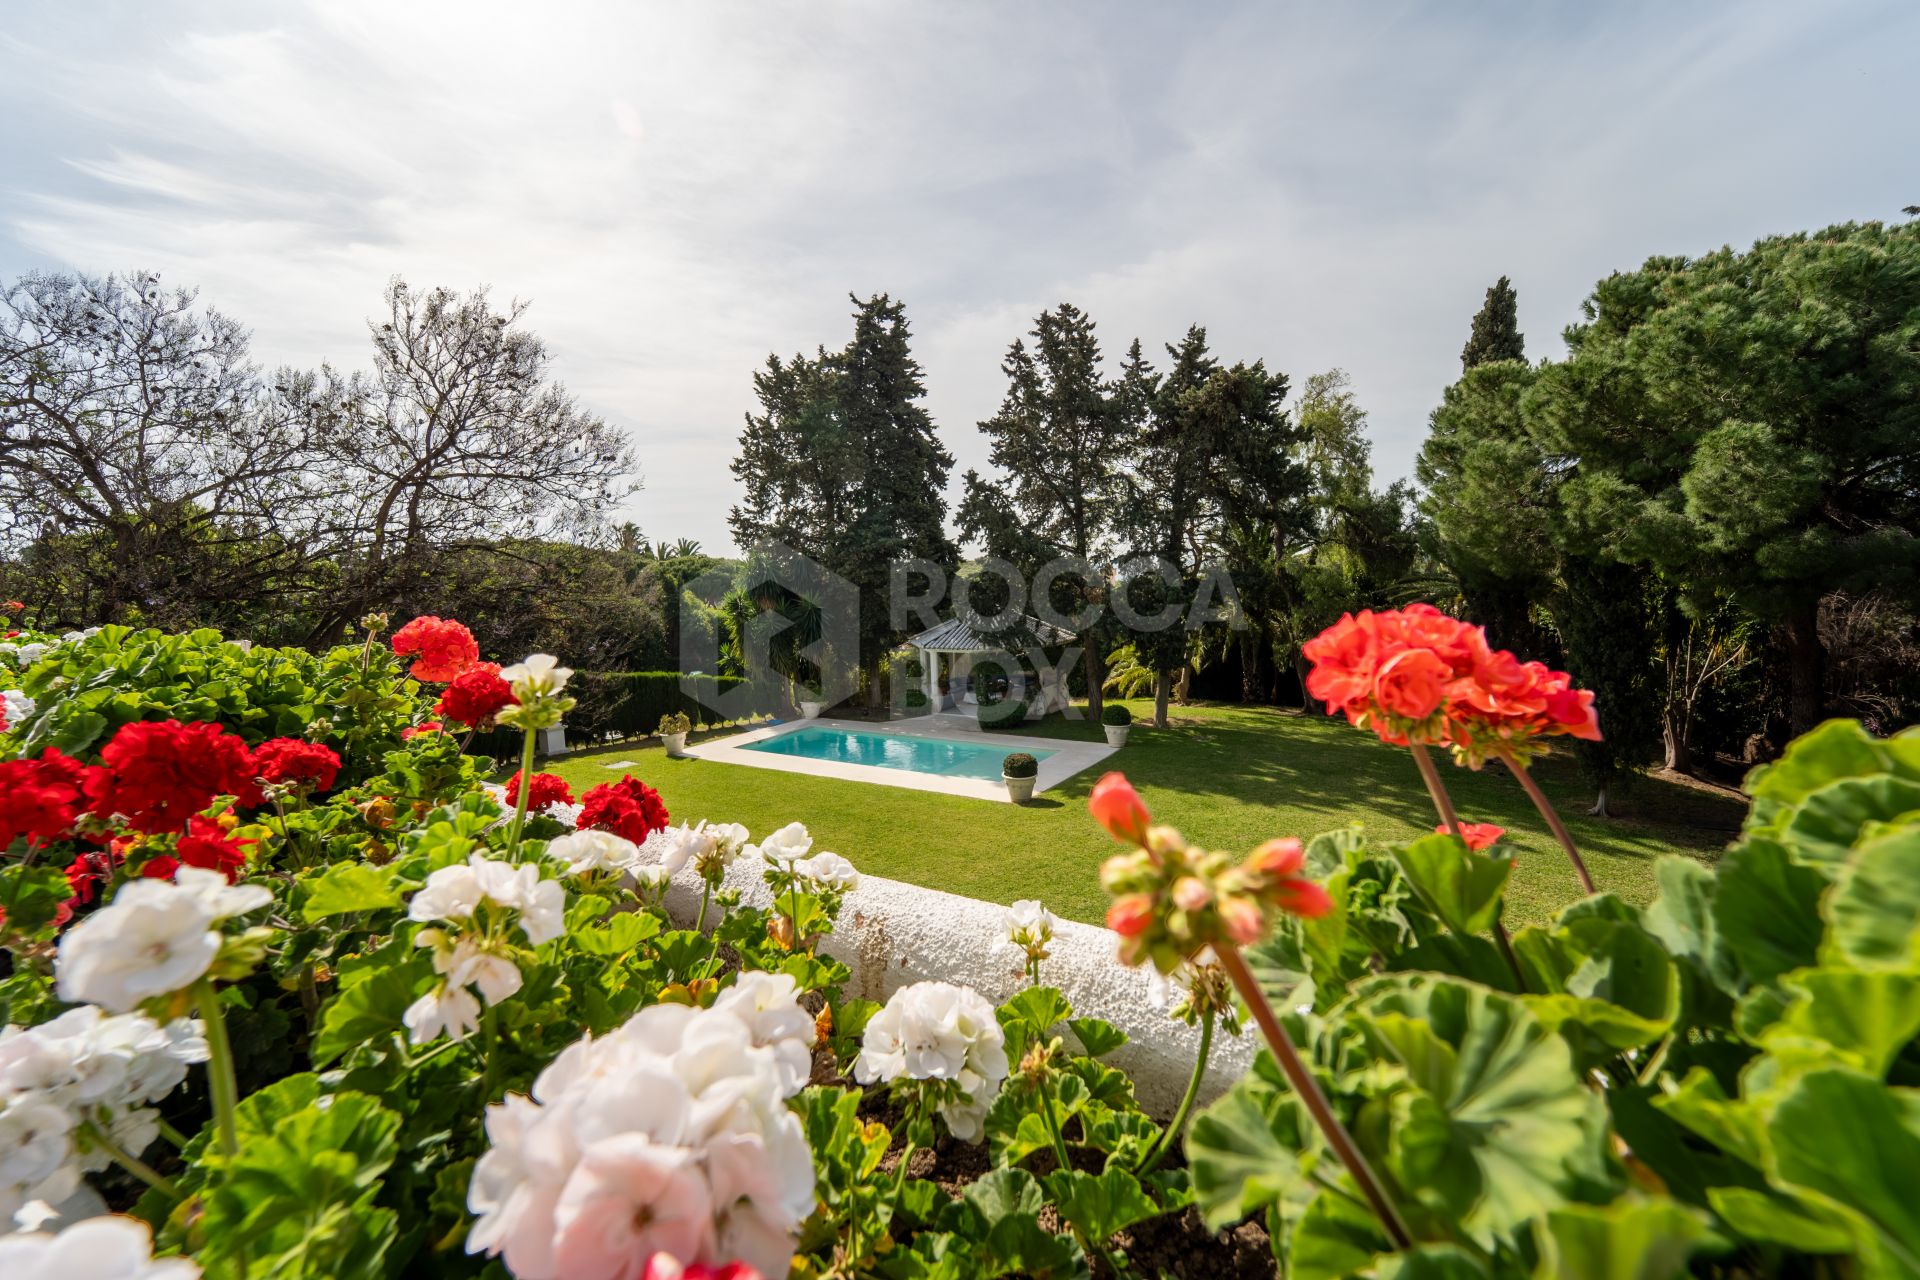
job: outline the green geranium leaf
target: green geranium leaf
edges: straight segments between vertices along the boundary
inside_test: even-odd
[[[1435,834],[1392,849],[1391,854],[1419,896],[1452,933],[1477,936],[1490,930],[1500,914],[1502,895],[1512,868],[1509,860],[1473,853],[1450,835]]]
[[[1109,1022],[1094,1018],[1070,1019],[1068,1026],[1088,1057],[1098,1058],[1119,1048],[1128,1042],[1128,1035]]]
[[[1624,1200],[1606,1206],[1570,1205],[1549,1212],[1534,1233],[1541,1260],[1534,1274],[1540,1280],[1669,1280],[1687,1274],[1688,1258],[1711,1234],[1703,1215],[1670,1199],[1640,1201]]]
[[[1819,901],[1828,884],[1827,877],[1814,868],[1795,863],[1777,841],[1754,836],[1725,853],[1719,865],[1712,913],[1718,935],[1738,964],[1745,983],[1768,983],[1784,972],[1813,965],[1823,930],[1818,911]]]
[[[1838,882],[1824,903],[1829,929],[1823,950],[1828,957],[1856,967],[1910,969],[1920,960],[1920,829],[1909,829],[1865,841],[1840,873]]]
[[[1042,986],[1033,986],[1022,989],[997,1008],[997,1017],[1006,1035],[1006,1047],[1009,1058],[1016,1061],[1023,1056],[1030,1041],[1046,1039],[1052,1027],[1072,1016],[1072,1006],[1056,988]]]
[[[1219,1099],[1195,1116],[1184,1139],[1196,1200],[1209,1226],[1218,1229],[1275,1204],[1288,1206],[1287,1216],[1295,1217],[1316,1192],[1300,1160],[1313,1143],[1312,1124],[1295,1096],[1253,1073],[1241,1077]]]
[[[24,866],[17,863],[0,869],[0,912],[4,912],[5,924],[0,933],[11,932],[31,936],[53,923],[62,904],[73,895],[73,888],[60,868],[53,866]]]
[[[313,1038],[311,1053],[315,1065],[326,1065],[356,1048],[369,1043],[385,1044],[395,1033],[404,1030],[403,1015],[415,998],[415,986],[426,973],[421,962],[409,958],[408,963],[387,967],[339,991],[323,1006],[319,1028]]]
[[[1636,923],[1607,916],[1583,915],[1550,931],[1529,927],[1514,939],[1514,949],[1528,970],[1531,989],[1540,993],[1523,997],[1536,1017],[1567,1039],[1582,1067],[1591,1067],[1622,1050],[1647,1044],[1669,1032],[1679,1011],[1680,987],[1679,971],[1658,941]]]
[[[1903,754],[1876,740],[1855,720],[1829,720],[1791,743],[1780,760],[1752,771],[1745,786],[1755,800],[1748,828],[1768,825],[1783,810],[1797,805],[1814,791],[1838,780],[1890,772],[1920,779],[1920,770],[1902,762]]]
[[[1818,1041],[1831,1046],[1855,1067],[1882,1079],[1894,1057],[1920,1030],[1920,975],[1890,972],[1861,972],[1845,969],[1814,969],[1796,972],[1783,979],[1783,987],[1793,998],[1780,1018],[1767,1028],[1762,1042],[1770,1047],[1784,1038]]]
[[[1801,1076],[1774,1105],[1766,1130],[1774,1154],[1773,1177],[1779,1183],[1825,1196],[1863,1219],[1878,1250],[1911,1273],[1920,1272],[1920,1198],[1913,1193],[1920,1184],[1920,1112],[1908,1091],[1890,1090],[1870,1076],[1847,1070],[1826,1070]]]
[[[1835,867],[1846,860],[1867,824],[1887,822],[1920,809],[1920,781],[1884,775],[1838,780],[1810,794],[1780,829],[1778,837],[1796,861]]]
[[[301,913],[308,922],[313,923],[335,916],[358,912],[383,910],[400,907],[401,900],[395,875],[389,868],[354,862],[343,862],[330,865],[319,875],[303,881],[308,894]]]
[[[1347,1004],[1347,1023],[1363,1032],[1376,1059],[1399,1067],[1409,1087],[1394,1094],[1389,1162],[1398,1183],[1438,1216],[1452,1218],[1484,1246],[1579,1192],[1586,1193],[1606,1177],[1605,1104],[1585,1086],[1566,1043],[1533,1016],[1521,1001],[1476,986],[1429,975],[1405,975],[1367,983]]]
[[[1493,1274],[1471,1253],[1452,1245],[1429,1245],[1379,1259],[1372,1272],[1373,1280],[1493,1280]]]
[[[980,1213],[982,1219],[989,1228],[1010,1214],[1037,1215],[1046,1201],[1040,1183],[1028,1172],[1015,1168],[998,1168],[969,1184],[962,1192],[962,1200]]]
[[[1309,1204],[1296,1223],[1287,1247],[1289,1280],[1340,1280],[1366,1271],[1375,1259],[1394,1252],[1394,1245],[1366,1204],[1352,1195],[1323,1191]]]
[[[1859,1231],[1852,1216],[1826,1204],[1823,1197],[1803,1196],[1768,1188],[1724,1186],[1710,1189],[1707,1197],[1715,1212],[1739,1234],[1751,1240],[1776,1243],[1811,1254],[1844,1254],[1852,1251]]]
[[[1135,1224],[1165,1212],[1147,1196],[1136,1177],[1126,1170],[1110,1168],[1098,1176],[1077,1170],[1057,1171],[1046,1175],[1044,1182],[1048,1196],[1065,1221],[1082,1231],[1091,1240],[1098,1243]]]

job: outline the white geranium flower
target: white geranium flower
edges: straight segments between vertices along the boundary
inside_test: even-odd
[[[750,833],[744,825],[737,823],[726,823],[702,824],[714,837],[721,847],[724,855],[729,862],[742,853],[749,845]]]
[[[0,1186],[32,1187],[54,1177],[67,1162],[71,1153],[70,1133],[77,1121],[72,1113],[50,1097],[35,1093],[12,1097],[0,1111]]]
[[[591,873],[626,870],[640,858],[640,848],[632,842],[612,832],[599,830],[577,830],[548,842],[546,853],[563,863],[567,874],[577,876]]]
[[[17,647],[15,657],[22,668],[31,667],[42,659],[52,646],[42,642],[31,642]]]
[[[618,1277],[630,1275],[640,1261],[661,1252],[680,1260],[712,1255],[714,1240],[712,1192],[693,1152],[684,1148],[658,1145],[641,1134],[610,1135],[585,1148],[555,1207],[555,1261],[562,1275],[584,1277]]]
[[[484,896],[480,879],[470,864],[455,864],[431,872],[420,890],[415,893],[409,903],[408,916],[415,921],[460,920],[470,918]]]
[[[672,874],[664,865],[642,863],[628,868],[627,873],[633,880],[637,889],[644,892],[657,892],[663,889],[670,883]]]
[[[513,995],[522,987],[522,973],[511,959],[484,947],[478,938],[470,935],[462,938],[450,948],[437,948],[433,957],[435,969],[453,986],[476,987],[487,1004],[497,1004]]]
[[[533,654],[520,663],[505,667],[499,677],[513,687],[515,694],[525,701],[532,696],[558,693],[564,689],[573,671],[558,664],[558,659],[549,654]]]
[[[11,725],[18,725],[35,711],[37,703],[21,690],[13,689],[0,692],[0,715]]]
[[[941,1106],[940,1112],[954,1136],[968,1142],[978,1139],[987,1106],[1008,1072],[1004,1038],[992,1005],[974,990],[932,980],[900,988],[868,1023],[854,1073],[857,1081],[942,1080],[957,1082],[966,1101]]]
[[[443,983],[415,1001],[403,1014],[403,1022],[408,1030],[410,1043],[417,1046],[432,1042],[444,1033],[456,1041],[464,1040],[478,1028],[481,1011],[478,1001],[465,987]]]
[[[730,1014],[745,1024],[752,1044],[774,1051],[787,1092],[797,1092],[811,1076],[813,1046],[818,1038],[814,1020],[797,1002],[797,982],[791,975],[754,971],[741,971],[733,986],[721,991],[711,1007],[716,1012]]]
[[[1017,946],[1042,945],[1051,940],[1058,923],[1057,918],[1037,900],[1018,900],[1006,908],[1003,916],[1010,941]]]
[[[150,1230],[143,1222],[116,1214],[78,1220],[56,1234],[29,1232],[0,1237],[0,1274],[11,1280],[194,1280],[202,1274],[197,1264],[183,1258],[152,1259]]]
[[[501,1257],[518,1280],[585,1280],[632,1276],[657,1252],[686,1265],[746,1260],[771,1278],[788,1271],[799,1226],[815,1207],[812,1161],[799,1120],[784,1103],[803,1081],[788,1082],[773,1046],[798,1031],[791,981],[762,975],[732,996],[729,1009],[656,1004],[602,1038],[584,1038],[565,1049],[535,1080],[532,1100],[512,1096],[487,1111],[488,1151],[481,1156],[469,1187],[468,1208],[476,1215],[467,1250]],[[770,1044],[758,1044],[749,1024],[763,1027]]]
[[[820,889],[848,891],[858,887],[860,876],[850,861],[837,853],[822,852],[793,863],[792,868],[795,874],[811,882]]]
[[[519,922],[524,935],[530,944],[537,946],[561,936],[565,931],[565,892],[557,881],[541,879],[536,881],[528,891],[525,900],[519,909]]]
[[[199,867],[181,866],[174,873],[173,882],[175,886],[193,895],[212,919],[217,921],[256,910],[272,902],[272,893],[263,886],[250,884],[230,885],[223,873]]]
[[[798,822],[792,822],[771,833],[757,848],[760,856],[770,863],[782,868],[805,857],[812,848],[812,838],[806,827]]]
[[[68,929],[60,943],[55,964],[57,992],[65,1002],[97,1004],[114,1013],[128,1013],[147,999],[181,990],[204,976],[220,949],[221,939],[208,899],[191,886],[140,878],[124,885],[109,904]],[[217,873],[201,872],[223,882]],[[181,868],[181,875],[199,868]]]

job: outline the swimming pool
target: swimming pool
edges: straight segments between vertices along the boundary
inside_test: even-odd
[[[820,726],[814,725],[739,746],[739,750],[953,777],[998,781],[1002,775],[1002,763],[1007,754],[1021,747]],[[1027,752],[1040,761],[1055,753],[1043,749]]]

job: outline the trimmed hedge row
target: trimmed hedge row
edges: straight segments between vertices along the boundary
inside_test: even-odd
[[[704,675],[690,676],[670,672],[575,672],[566,689],[577,701],[564,720],[571,740],[581,742],[602,741],[608,737],[637,738],[654,734],[662,715],[685,713],[697,728],[729,723],[733,719],[712,708],[723,695],[735,699],[743,688],[754,691],[745,701],[748,718],[780,713],[782,688],[771,682],[758,689],[745,677]],[[497,730],[475,739],[472,751],[511,760],[519,751],[520,735],[513,731]]]

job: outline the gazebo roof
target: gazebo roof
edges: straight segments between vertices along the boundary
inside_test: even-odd
[[[924,651],[946,653],[970,653],[1004,648],[1004,644],[984,637],[962,619],[950,619],[909,638],[906,643],[910,646]],[[1044,644],[1065,644],[1074,639],[1073,634],[1030,615],[1021,614],[1015,629],[1023,628]]]

